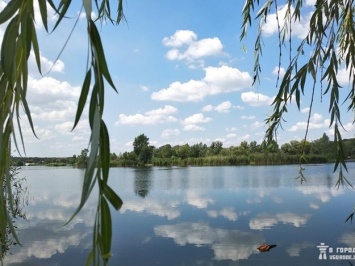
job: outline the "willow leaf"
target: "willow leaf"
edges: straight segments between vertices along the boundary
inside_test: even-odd
[[[298,88],[296,91],[296,101],[298,109],[300,110],[300,91]]]
[[[89,69],[86,74],[82,87],[79,99],[77,110],[74,123],[72,130],[74,129],[79,121],[84,108],[86,103],[89,90],[91,82],[91,69]]]
[[[110,250],[111,250],[112,229],[112,223],[110,210],[106,200],[103,196],[101,199],[101,230],[102,240],[101,238],[102,244],[102,257],[107,261],[111,256]]]
[[[58,9],[56,7],[55,9],[57,13],[59,16],[57,21],[56,22],[52,31],[53,32],[57,27],[65,16],[68,9],[71,3],[71,0],[67,0],[65,1],[60,1],[60,3]],[[54,6],[53,4],[52,8]]]
[[[100,144],[100,160],[102,169],[103,177],[104,182],[107,183],[108,179],[110,163],[110,144],[108,131],[106,126],[103,120],[101,120],[101,125]]]
[[[18,11],[20,7],[23,2],[23,0],[12,0],[8,2],[8,3],[5,7],[0,13],[0,24],[2,24],[6,22]]]
[[[29,123],[32,131],[35,137],[38,138],[35,132],[34,126],[31,115],[30,110],[27,103],[26,96],[24,93],[23,89],[21,92],[21,98],[22,104],[24,108],[24,110],[25,112]]]
[[[103,189],[103,193],[104,195],[113,207],[117,210],[118,210],[122,207],[123,203],[122,199],[118,196],[114,190],[107,184],[104,184],[102,185]]]
[[[90,36],[92,45],[94,46],[97,54],[97,59],[99,63],[100,69],[100,70],[102,74],[113,89],[117,92],[117,90],[110,76],[105,57],[104,51],[102,46],[101,39],[96,27],[95,23],[91,20],[90,21]]]
[[[34,26],[32,22],[31,24],[30,24],[32,28],[31,33],[31,38],[33,50],[34,53],[37,66],[39,72],[41,73],[41,65],[40,54],[38,42],[36,31]]]
[[[48,32],[48,28],[47,17],[48,16],[47,11],[47,1],[45,0],[38,0],[39,6],[42,22],[47,32]]]
[[[88,21],[91,19],[92,7],[92,1],[90,0],[83,0],[84,10],[85,8],[86,17]]]
[[[90,266],[92,261],[93,261],[94,256],[94,252],[95,251],[91,250],[88,255],[86,261],[85,266]]]
[[[95,115],[95,113],[97,105],[97,96],[96,98],[97,91],[97,87],[98,87],[96,83],[95,83],[92,90],[90,102],[89,107],[89,120],[90,128],[93,129],[93,123]]]
[[[5,31],[2,43],[1,50],[1,62],[4,73],[10,80],[12,75],[12,74],[14,67],[14,57],[16,50],[16,45],[18,33],[17,22],[18,18],[17,14],[10,22]]]

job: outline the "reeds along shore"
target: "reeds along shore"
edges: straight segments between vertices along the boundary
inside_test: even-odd
[[[267,154],[259,153],[261,154],[256,154],[233,156],[222,156],[220,155],[203,157],[193,158],[192,157],[182,159],[177,157],[167,158],[159,158],[153,157],[150,165],[155,166],[225,166],[248,165],[270,165],[293,164],[297,164],[301,162],[304,163],[326,163],[330,160],[325,156],[321,155],[307,155],[301,158],[299,155],[288,155],[280,153],[273,153]],[[120,158],[111,162],[111,166],[124,167],[132,167],[136,166],[136,161],[127,159]]]

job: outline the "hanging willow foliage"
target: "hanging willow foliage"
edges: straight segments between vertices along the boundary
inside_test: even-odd
[[[354,112],[355,108],[355,47],[354,0],[315,0],[314,10],[309,21],[309,30],[307,35],[296,45],[292,34],[292,30],[295,23],[300,22],[303,11],[305,1],[299,0],[278,1],[274,0],[267,0],[264,5],[260,7],[259,0],[246,0],[242,11],[243,17],[241,41],[247,36],[247,28],[253,24],[252,17],[259,21],[258,32],[255,42],[254,51],[255,55],[254,64],[254,83],[259,83],[261,68],[260,59],[262,55],[263,39],[262,27],[272,12],[276,15],[276,20],[278,27],[279,55],[279,72],[281,67],[281,58],[284,54],[284,46],[289,59],[285,74],[280,83],[276,84],[278,91],[273,104],[273,112],[266,120],[267,125],[266,138],[269,142],[274,140],[288,110],[288,106],[294,99],[299,110],[301,99],[304,95],[311,96],[306,132],[304,137],[306,141],[309,128],[314,96],[317,91],[323,98],[326,94],[329,98],[329,108],[330,122],[329,126],[334,128],[334,140],[336,144],[336,161],[334,167],[334,172],[339,169],[339,174],[336,186],[345,185],[353,186],[344,175],[343,170],[347,170],[344,146],[340,130],[342,126],[340,107],[343,102],[348,104],[348,111]],[[340,87],[337,75],[340,67],[345,67],[349,74],[349,91],[345,99],[340,99],[339,94]],[[285,15],[280,17],[279,11],[281,6],[286,9]],[[302,168],[300,164],[300,179],[304,180]],[[311,85],[310,89],[306,83],[307,79]]]
[[[109,135],[103,118],[105,81],[116,91],[107,66],[105,56],[100,37],[95,22],[91,19],[92,8],[97,13],[99,22],[108,21],[117,25],[124,17],[122,0],[117,1],[116,19],[111,17],[111,11],[110,0],[83,0],[82,5],[86,14],[89,49],[88,64],[82,87],[73,128],[74,129],[79,121],[91,89],[89,108],[89,119],[91,131],[90,146],[90,153],[84,179],[81,198],[78,208],[68,222],[70,222],[81,209],[89,197],[94,185],[98,186],[99,193],[97,211],[95,218],[92,251],[88,254],[87,265],[93,264],[98,265],[102,263],[106,265],[111,255],[111,241],[112,233],[110,205],[117,210],[122,206],[121,198],[108,186],[110,151]],[[25,149],[20,120],[20,106],[24,110],[34,135],[36,136],[29,107],[26,99],[28,75],[28,61],[31,50],[34,53],[38,70],[41,74],[40,50],[37,38],[34,17],[34,0],[11,0],[0,13],[0,24],[8,23],[5,31],[0,53],[0,188],[4,183],[7,187],[5,193],[0,193],[0,241],[4,244],[1,236],[5,236],[7,226],[11,231],[13,236],[19,244],[10,216],[14,211],[10,175],[10,155],[11,148],[10,139],[13,139],[17,150],[19,150],[18,143],[14,129],[14,124],[18,125],[17,131],[24,150]],[[49,33],[53,32],[64,18],[72,2],[71,0],[61,0],[57,6],[50,0],[38,0],[41,18],[45,29]],[[54,24],[53,29],[49,29],[47,20],[49,7],[55,10],[58,19]],[[7,202],[10,206],[10,213],[6,207]],[[2,251],[0,247],[0,258],[2,258]]]

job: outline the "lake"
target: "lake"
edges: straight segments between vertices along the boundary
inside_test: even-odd
[[[355,264],[355,225],[345,221],[355,206],[355,191],[350,188],[335,188],[337,174],[332,174],[333,164],[305,165],[306,183],[300,184],[297,165],[273,166],[201,167],[155,167],[146,169],[118,168],[110,168],[110,184],[124,201],[123,209],[113,213],[113,228],[112,257],[109,265],[284,265],[348,265]],[[66,265],[84,265],[93,238],[91,233],[96,206],[94,194],[79,215],[68,226],[63,226],[74,211],[78,203],[84,171],[81,169],[28,166],[21,169],[20,176],[26,177],[29,190],[29,204],[25,209],[27,220],[17,220],[18,234],[23,247],[12,246],[10,255],[5,256],[5,265]],[[277,245],[268,252],[258,252],[257,247],[264,243]],[[348,177],[354,183],[355,163],[348,163]]]

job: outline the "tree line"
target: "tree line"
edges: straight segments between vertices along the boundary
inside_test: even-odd
[[[203,166],[226,165],[260,165],[283,164],[295,164],[300,162],[305,163],[322,163],[333,162],[336,158],[335,154],[336,144],[324,133],[321,138],[311,141],[304,141],[292,140],[279,146],[275,141],[267,145],[265,141],[259,144],[255,141],[242,141],[239,146],[223,147],[223,142],[219,141],[214,141],[209,145],[201,143],[191,145],[187,143],[183,145],[174,145],[168,144],[158,147],[150,145],[148,137],[144,134],[139,135],[134,139],[132,151],[118,154],[114,153],[110,153],[110,167],[165,166],[185,166],[190,165]],[[88,149],[83,149],[80,154],[69,157],[12,157],[12,163],[17,166],[28,165],[64,166],[69,165],[82,168],[86,167],[89,151]],[[344,140],[347,158],[350,160],[355,158],[355,138]]]
[[[264,141],[259,144],[255,141],[248,142],[246,141],[241,142],[239,146],[223,147],[222,141],[214,141],[209,145],[201,143],[191,145],[187,144],[173,146],[169,144],[158,147],[149,144],[149,138],[144,134],[139,135],[134,139],[133,146],[133,151],[120,154],[111,154],[111,166],[130,166],[130,167],[147,165],[158,166],[170,166],[177,165],[181,166],[194,165],[202,166],[213,165],[258,165],[281,164],[307,163],[323,163],[335,161],[336,155],[336,144],[324,133],[321,138],[313,141],[301,140],[303,141],[293,140],[280,146],[274,141],[268,144]],[[346,153],[349,159],[355,158],[355,139],[344,140],[346,149]]]

